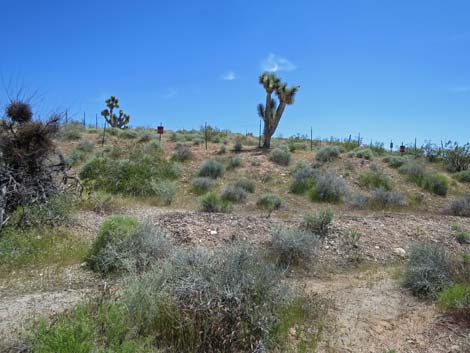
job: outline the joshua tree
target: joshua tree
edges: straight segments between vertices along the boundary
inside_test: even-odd
[[[123,110],[119,110],[119,116],[113,113],[113,110],[119,108],[119,100],[115,96],[111,96],[110,98],[105,101],[108,108],[102,111],[101,114],[107,122],[111,127],[121,128],[125,128],[128,123],[130,119],[130,115],[125,114]]]
[[[259,78],[259,83],[264,86],[267,94],[266,97],[266,105],[260,104],[257,106],[259,116],[264,120],[264,137],[263,148],[269,149],[270,147],[271,138],[275,132],[286,106],[294,103],[294,97],[300,86],[295,86],[288,88],[286,83],[283,83],[280,78],[273,73],[264,72]],[[274,91],[279,99],[279,103],[271,97]]]

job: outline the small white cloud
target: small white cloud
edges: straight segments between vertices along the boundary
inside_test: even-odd
[[[287,59],[278,55],[271,53],[270,53],[266,59],[262,61],[261,66],[262,70],[271,72],[284,71],[292,71],[296,69],[298,67],[291,62]]]
[[[174,97],[178,94],[178,92],[177,90],[173,88],[170,88],[168,89],[160,96],[164,99],[170,99]]]
[[[236,79],[236,75],[235,72],[231,71],[229,71],[219,77],[223,80],[230,80],[228,81],[234,80]]]
[[[466,93],[470,92],[470,86],[457,86],[459,87],[454,87],[453,90],[454,92],[459,93]]]

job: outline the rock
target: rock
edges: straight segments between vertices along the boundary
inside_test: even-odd
[[[296,336],[296,329],[293,327],[291,327],[289,331],[290,335],[292,336]]]
[[[394,250],[393,250],[395,254],[401,257],[405,257],[406,256],[406,252],[403,248],[397,247],[398,248],[394,248]]]
[[[215,230],[210,230],[210,235],[216,235],[219,233]]]

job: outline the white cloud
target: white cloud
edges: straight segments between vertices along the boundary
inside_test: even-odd
[[[160,96],[164,99],[170,99],[174,97],[178,94],[178,92],[177,90],[173,88],[170,88],[168,89]]]
[[[296,69],[298,67],[291,62],[287,59],[278,55],[271,53],[270,53],[266,59],[262,61],[261,66],[262,70],[271,72],[284,71],[292,71]]]
[[[235,72],[231,71],[229,71],[219,77],[223,80],[230,80],[228,81],[234,80],[236,79],[236,75]]]

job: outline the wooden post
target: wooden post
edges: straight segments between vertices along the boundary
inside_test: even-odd
[[[310,132],[310,141],[311,143],[310,142],[311,147],[311,151],[313,151],[313,127],[311,127]]]
[[[204,128],[205,134],[204,133],[205,137],[205,148],[207,152],[207,141],[208,143],[207,139],[208,141],[207,130],[207,122],[205,122],[205,130]]]
[[[65,115],[65,122],[67,125],[68,121],[68,110],[66,110]]]
[[[83,125],[86,129],[86,119],[85,112],[83,112]]]
[[[98,118],[96,113],[95,116],[95,128],[98,129]]]

